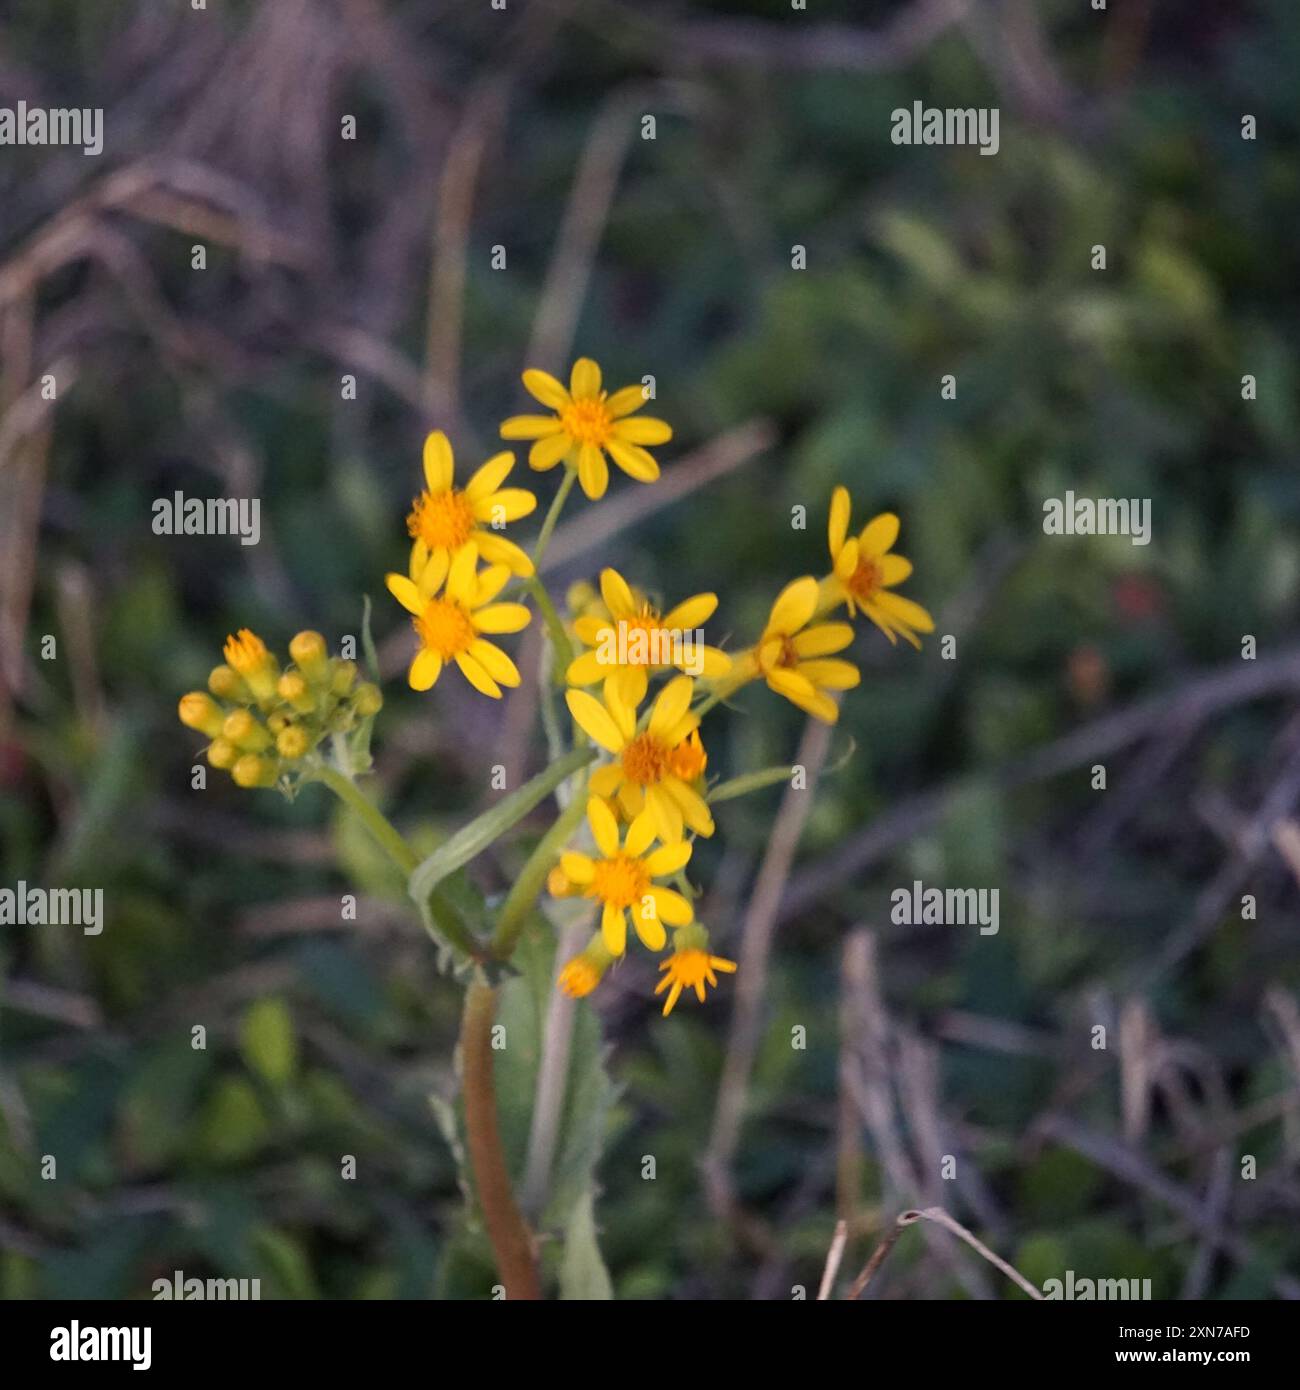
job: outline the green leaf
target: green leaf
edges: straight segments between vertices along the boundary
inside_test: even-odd
[[[613,1299],[613,1285],[599,1249],[595,1222],[593,1194],[589,1188],[574,1206],[564,1235],[564,1251],[560,1269],[560,1297],[565,1300],[607,1301]]]
[[[249,1068],[273,1086],[283,1085],[291,1079],[296,1069],[297,1057],[296,1039],[288,1007],[282,999],[276,997],[256,1001],[245,1013],[240,1031],[241,1052]]]

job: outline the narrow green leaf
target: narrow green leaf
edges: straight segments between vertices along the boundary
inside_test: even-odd
[[[613,1299],[613,1285],[599,1249],[595,1222],[593,1193],[588,1188],[574,1207],[565,1231],[563,1256],[560,1271],[560,1297],[564,1300],[607,1301]]]

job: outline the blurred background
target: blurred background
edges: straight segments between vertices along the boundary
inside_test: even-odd
[[[204,681],[227,632],[249,625],[280,650],[300,626],[358,636],[368,594],[386,676],[373,789],[395,821],[425,846],[489,803],[493,762],[517,779],[541,765],[535,683],[495,705],[449,679],[425,697],[404,688],[410,633],[381,576],[402,566],[424,432],[446,427],[463,469],[493,450],[498,419],[527,407],[518,372],[596,356],[613,386],[656,374],[658,414],[676,427],[657,487],[616,480],[602,503],[570,502],[547,577],[562,587],[610,563],[669,602],[706,589],[721,599],[710,637],[748,641],[789,577],[824,570],[828,494],[846,483],[858,522],[892,508],[938,631],[919,655],[864,629],[853,649],[865,672],[829,739],[760,687],[711,720],[710,771],[724,776],[794,759],[827,771],[811,799],[773,789],[725,805],[695,865],[716,950],[745,964],[708,1002],[658,1017],[651,961],[631,958],[597,993],[613,1082],[596,1220],[617,1296],[644,1299],[785,1298],[818,1287],[837,1218],[848,1222],[847,1276],[902,1208],[941,1204],[1031,1278],[1150,1278],[1154,1297],[1295,1297],[1300,1290],[1300,958],[1296,949],[1300,779],[1297,412],[1300,9],[1284,0],[970,0],[630,4],[615,0],[208,0],[7,0],[0,23],[0,105],[103,107],[104,151],[0,147],[0,882],[104,888],[105,932],[0,928],[0,1294],[144,1297],[159,1276],[261,1277],[263,1298],[485,1296],[493,1278],[429,1098],[451,1096],[458,1003],[386,863],[318,788],[297,799],[189,783],[202,739],[176,723],[177,696]],[[869,1297],[1024,1297],[943,1232],[913,1229],[891,1254]],[[1000,108],[1000,151],[892,145],[890,111],[914,103]],[[152,503],[174,494],[261,498],[261,543],[152,533]],[[1043,535],[1042,504],[1065,494],[1151,499],[1152,541]],[[889,894],[913,883],[1000,889],[1000,930],[893,924]],[[497,893],[547,821],[540,816],[472,873]],[[515,477],[549,500],[557,475]]]

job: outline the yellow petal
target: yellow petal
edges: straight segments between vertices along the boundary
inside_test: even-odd
[[[600,588],[602,597],[612,617],[616,619],[627,619],[632,617],[638,612],[638,607],[629,585],[619,573],[611,567],[601,571],[600,580]]]
[[[669,733],[688,711],[692,697],[694,684],[690,676],[678,675],[668,682],[658,696],[653,707],[649,724],[649,733],[655,738],[666,741]]]
[[[893,586],[901,583],[909,577],[913,571],[913,564],[904,557],[896,554],[885,554],[879,561],[882,579],[882,583],[886,586]]]
[[[507,451],[503,451],[491,457],[474,472],[464,489],[464,494],[469,503],[474,504],[497,490],[513,468],[515,460],[514,453]]]
[[[597,768],[590,776],[589,785],[591,791],[602,798],[609,799],[617,793],[623,780],[621,763],[613,762]]]
[[[505,634],[520,631],[527,626],[531,618],[531,611],[524,605],[511,603],[502,603],[487,606],[476,610],[473,616],[474,624],[479,632],[492,635]]]
[[[644,386],[635,385],[622,388],[610,394],[605,403],[607,412],[612,419],[619,419],[641,409],[648,400]]]
[[[641,858],[657,836],[653,817],[646,807],[642,797],[642,808],[633,818],[627,829],[624,845],[624,852],[634,858]]]
[[[426,438],[423,450],[423,468],[427,487],[431,493],[438,494],[451,489],[454,473],[454,461],[451,447],[445,432],[433,431]]]
[[[817,581],[808,575],[790,583],[781,592],[772,608],[765,635],[769,633],[788,635],[796,633],[808,623],[815,611],[818,592]]]
[[[680,808],[667,792],[662,785],[655,784],[644,788],[646,808],[660,840],[667,844],[683,838],[683,816]]]
[[[797,634],[792,640],[793,649],[799,658],[825,656],[842,650],[852,643],[854,628],[848,623],[835,622],[815,625]]]
[[[694,917],[693,907],[688,899],[674,890],[656,885],[649,890],[654,900],[657,914],[660,919],[671,926],[685,926],[690,924]]]
[[[492,698],[501,699],[502,692],[497,684],[480,663],[467,653],[458,653],[455,658],[456,663],[468,682],[482,693]]]
[[[864,529],[859,538],[860,551],[866,558],[876,558],[888,551],[897,539],[900,525],[897,515],[890,513],[883,513],[872,519]]]
[[[510,567],[504,563],[495,563],[480,571],[477,577],[473,607],[477,609],[491,602],[501,591],[509,580],[511,573]]]
[[[606,701],[612,706],[617,703],[632,711],[636,710],[644,698],[648,687],[648,675],[644,667],[629,666],[618,669],[606,681]]]
[[[672,428],[667,422],[650,417],[637,417],[619,421],[614,425],[612,433],[615,439],[633,445],[659,445],[672,439]]]
[[[546,372],[536,369],[528,369],[523,372],[522,380],[526,390],[544,405],[559,411],[570,403],[569,394],[558,380]]]
[[[498,534],[480,531],[476,533],[476,542],[483,559],[504,568],[510,573],[525,577],[531,576],[534,572],[533,562],[527,554],[515,543]]]
[[[656,460],[643,447],[615,438],[611,438],[606,441],[607,449],[617,465],[634,480],[644,483],[654,482],[660,475],[660,469]]]
[[[426,649],[417,653],[410,666],[408,673],[408,680],[411,688],[420,691],[428,690],[436,683],[442,668],[442,658],[437,654]]]
[[[450,553],[443,548],[430,554],[421,571],[417,584],[420,594],[426,599],[431,598],[440,588],[447,576],[451,561]]]
[[[847,489],[838,485],[833,491],[830,508],[828,531],[829,550],[833,563],[845,543],[851,512],[851,500]]]
[[[390,573],[385,576],[386,586],[395,599],[409,612],[417,616],[423,613],[426,604],[416,585],[408,577],[395,573]]]
[[[613,859],[619,852],[619,836],[617,822],[613,813],[606,801],[598,797],[589,797],[587,804],[587,817],[595,842],[601,853],[607,859]]]
[[[928,611],[920,605],[898,594],[882,592],[876,596],[876,603],[890,616],[919,631],[928,633],[934,631],[934,621]]]
[[[829,659],[819,659],[799,662],[798,672],[812,682],[815,687],[842,690],[852,689],[858,686],[861,678],[859,669],[851,663],[843,660]]]
[[[537,499],[534,493],[522,488],[509,488],[487,493],[472,503],[475,517],[496,529],[530,514],[536,509]]]
[[[501,685],[515,688],[521,684],[521,677],[517,668],[509,656],[493,644],[481,639],[477,639],[470,644],[469,655],[481,665],[490,677]]]
[[[475,573],[478,560],[477,546],[471,542],[460,548],[452,559],[446,583],[447,597],[468,607],[473,603],[477,586]]]
[[[679,778],[669,777],[663,784],[665,789],[680,809],[685,823],[696,833],[706,838],[711,837],[715,830],[715,825],[707,804],[698,793]]]
[[[538,440],[530,449],[529,458],[530,467],[539,472],[555,466],[567,455],[573,446],[573,442],[567,433],[558,433]]]
[[[582,687],[595,684],[608,674],[608,667],[600,658],[600,653],[596,650],[588,650],[571,662],[565,673],[566,684]]]
[[[563,429],[562,423],[557,416],[527,415],[520,415],[507,418],[501,423],[499,432],[503,439],[520,440],[541,439],[559,432]]]
[[[583,885],[591,883],[595,876],[595,866],[591,858],[585,854],[565,850],[560,857],[560,866],[566,877],[573,883]]]
[[[858,567],[860,556],[860,546],[858,540],[854,538],[845,542],[836,555],[834,562],[834,576],[846,584],[852,577]]]
[[[675,630],[693,629],[702,626],[714,614],[718,602],[717,595],[713,593],[702,593],[687,599],[672,608],[661,620],[661,626],[666,629]]]
[[[639,938],[649,951],[661,951],[666,942],[666,931],[657,914],[657,905],[653,894],[648,894],[633,910],[633,921]]]
[[[682,840],[663,845],[644,858],[645,867],[652,877],[666,877],[682,870],[690,860],[692,853],[692,845],[688,842]]]
[[[701,665],[700,675],[709,680],[716,680],[728,674],[732,667],[732,659],[720,649],[707,646],[700,647]]]
[[[592,399],[600,394],[602,379],[600,367],[593,359],[582,357],[575,362],[571,371],[570,390],[572,396],[575,400]]]
[[[625,741],[619,728],[605,706],[586,691],[571,689],[566,692],[566,702],[574,720],[593,741],[610,753],[619,754],[625,745]]]
[[[592,500],[599,500],[606,492],[609,479],[608,468],[603,455],[597,447],[589,443],[583,443],[579,450],[577,463],[579,480],[587,497]]]
[[[602,911],[601,930],[603,945],[616,959],[625,953],[626,945],[626,918],[623,910],[606,903]]]
[[[787,668],[777,668],[770,671],[767,676],[768,685],[778,693],[797,704],[803,705],[815,698],[816,692],[812,683],[807,677]]]

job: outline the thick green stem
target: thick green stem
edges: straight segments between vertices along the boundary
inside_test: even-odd
[[[524,924],[540,893],[548,874],[585,814],[586,801],[582,794],[584,779],[580,779],[569,803],[539,842],[518,876],[501,909],[492,940],[491,954],[499,960],[506,960],[513,954]]]
[[[362,821],[393,862],[408,878],[419,862],[418,857],[398,831],[354,783],[332,767],[322,766],[313,776],[332,790]]]
[[[486,1229],[507,1299],[540,1300],[541,1292],[532,1238],[514,1198],[499,1131],[494,1080],[492,1033],[496,1007],[496,992],[477,975],[467,990],[460,1042],[467,1148]]]

